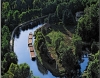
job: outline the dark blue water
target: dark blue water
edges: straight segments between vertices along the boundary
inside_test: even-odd
[[[37,76],[41,78],[56,78],[56,77],[52,75],[52,73],[48,71],[48,74],[43,75],[38,69],[36,61],[32,61],[31,59],[29,50],[28,45],[28,36],[30,32],[33,32],[33,34],[35,30],[42,26],[43,25],[37,25],[39,26],[32,28],[34,29],[30,29],[23,31],[21,30],[19,37],[20,38],[16,38],[15,36],[14,45],[14,52],[16,53],[18,60],[18,64],[25,63],[27,63],[30,67],[30,68],[33,72],[34,76]],[[84,58],[84,62],[82,63],[81,64],[81,71],[82,73],[85,69],[87,65],[88,59],[89,58]],[[33,39],[33,44],[34,42],[34,37]]]
[[[81,64],[81,72],[83,73],[86,68],[86,67],[88,64],[89,59],[87,58],[81,58],[85,61],[82,63]],[[84,57],[86,57],[85,54]]]

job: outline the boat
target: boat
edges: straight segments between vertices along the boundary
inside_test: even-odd
[[[33,36],[32,32],[30,32],[28,38],[28,46],[31,45],[32,45],[32,40]]]
[[[34,49],[32,45],[32,40],[33,36],[32,32],[30,32],[28,38],[28,45],[30,52],[30,56],[33,61],[34,61],[36,57],[35,54]]]
[[[33,46],[29,46],[31,59],[34,61],[36,56],[35,55],[34,49]]]

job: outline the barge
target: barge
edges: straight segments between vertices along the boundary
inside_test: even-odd
[[[32,45],[32,43],[33,35],[31,31],[29,34],[28,41],[28,45],[30,52],[30,56],[33,61],[34,61],[36,57],[35,54],[34,49]]]
[[[28,38],[28,46],[31,45],[32,45],[32,40],[33,36],[32,32],[30,32]]]
[[[34,49],[33,46],[29,46],[30,52],[30,56],[33,61],[34,61],[36,56],[35,55]]]

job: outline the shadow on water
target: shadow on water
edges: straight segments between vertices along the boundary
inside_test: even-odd
[[[28,38],[29,32],[33,32],[37,29],[43,25],[39,26],[37,25],[41,22],[37,22],[35,21],[34,23],[32,22],[25,26],[19,27],[17,28],[15,32],[14,37],[16,37],[14,41],[14,50],[15,48],[14,52],[17,54],[19,62],[20,63],[24,63],[25,62],[29,64],[30,65],[30,69],[32,70],[34,75],[36,76],[40,76],[40,78],[54,78],[56,77],[51,74],[53,73],[49,73],[51,72],[47,70],[46,67],[43,66],[38,59],[37,57],[35,61],[32,61],[29,55],[29,51],[28,53],[26,48],[28,48],[27,43],[28,45],[27,41],[28,43]],[[81,72],[84,71],[87,65],[87,62],[89,61],[85,60],[84,59],[84,63],[81,64],[82,70],[81,68]],[[24,57],[23,55],[24,53]],[[34,43],[34,40],[33,41]]]
[[[24,31],[28,30],[28,26],[26,25],[27,26],[23,26],[22,25],[21,30]]]
[[[19,38],[21,30],[20,27],[18,27],[15,32],[14,35],[14,37]]]
[[[49,71],[43,66],[42,65],[39,61],[38,59],[34,61],[32,61],[30,56],[29,49],[28,44],[27,46],[28,42],[28,36],[30,32],[33,32],[37,29],[42,26],[42,24],[40,25],[34,26],[35,24],[34,25],[32,24],[31,23],[29,27],[29,25],[18,28],[15,32],[14,45],[14,51],[16,54],[18,58],[18,64],[25,63],[27,63],[30,67],[30,68],[33,72],[34,76],[39,76],[41,78],[55,78],[55,75],[54,77],[50,71]],[[33,42],[34,44],[34,40],[35,40],[33,37]],[[32,25],[32,27],[30,26]],[[23,31],[24,29],[24,33]]]
[[[40,23],[38,19],[37,21],[31,22],[28,24],[21,27],[22,31],[25,31],[29,29],[32,29],[37,26],[41,24]]]
[[[18,27],[15,32],[13,37],[19,38],[21,30],[23,31],[27,31],[28,29],[32,29],[37,26],[40,25],[40,21],[38,19],[37,21],[31,22],[28,24],[21,27]]]
[[[43,75],[46,74],[48,74],[48,72],[46,68],[42,65],[37,57],[36,58],[37,63],[36,61],[38,68],[38,69]]]

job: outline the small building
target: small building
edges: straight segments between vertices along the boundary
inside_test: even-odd
[[[75,16],[76,20],[77,22],[79,18],[84,15],[84,12],[82,11],[78,11],[80,12],[76,12],[76,18]]]

